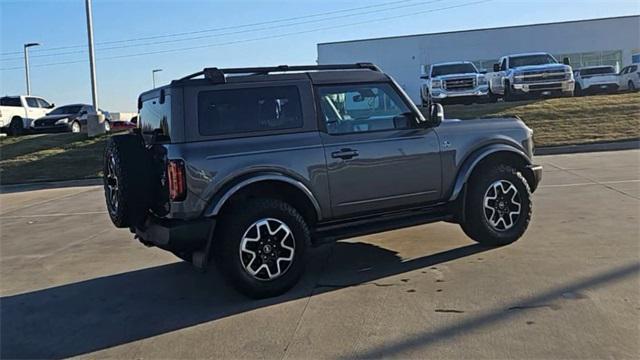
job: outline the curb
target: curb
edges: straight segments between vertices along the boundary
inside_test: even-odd
[[[535,156],[545,155],[568,154],[607,151],[616,151],[625,150],[640,149],[640,138],[628,140],[630,139],[617,141],[601,142],[587,143],[571,145],[550,146],[546,147],[536,148],[534,152]]]
[[[88,178],[90,179],[70,180],[62,181],[40,182],[18,184],[2,185],[0,187],[0,194],[3,194],[19,192],[57,188],[80,187],[103,185],[102,178]]]

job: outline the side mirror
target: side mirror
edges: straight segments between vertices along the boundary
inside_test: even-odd
[[[493,65],[493,71],[496,72],[500,71],[500,65],[496,63],[494,64]]]
[[[419,77],[422,79],[426,79],[424,80],[429,79],[429,75],[423,75]]]
[[[55,107],[55,103],[51,103],[48,108],[51,109]]]
[[[137,125],[138,119],[138,118],[139,117],[135,116],[131,118],[130,121],[132,123]]]
[[[433,103],[430,105],[429,112],[429,118],[428,120],[431,125],[435,127],[440,125],[444,119],[444,110],[443,106],[439,103]]]
[[[568,65],[570,65],[570,59],[568,57],[564,57],[563,60],[563,64]]]

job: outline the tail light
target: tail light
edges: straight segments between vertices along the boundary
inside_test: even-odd
[[[180,160],[169,160],[168,165],[167,174],[168,172],[168,179],[170,199],[172,201],[182,201],[186,196],[186,181],[184,161]]]

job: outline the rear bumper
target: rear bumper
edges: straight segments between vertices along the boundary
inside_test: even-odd
[[[529,184],[531,192],[533,193],[537,188],[542,179],[542,172],[543,168],[542,165],[532,165],[534,164],[527,166],[527,171],[526,178]]]
[[[206,245],[212,234],[216,224],[216,219],[207,218],[192,220],[160,219],[153,217],[149,217],[144,224],[133,229],[136,238],[147,245],[152,245],[166,250],[175,251],[192,250],[201,248]]]
[[[584,88],[583,91],[589,93],[611,92],[618,90],[619,86],[617,83],[603,83],[599,84],[593,84],[589,86]]]

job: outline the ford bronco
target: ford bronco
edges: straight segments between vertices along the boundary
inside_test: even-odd
[[[110,137],[105,153],[104,188],[108,212],[115,226],[130,229],[143,244],[165,249],[201,268],[215,263],[227,280],[242,293],[257,298],[279,295],[295,285],[305,267],[308,245],[438,221],[457,222],[471,239],[491,247],[509,244],[521,237],[529,224],[532,209],[531,194],[540,182],[542,167],[532,164],[532,131],[518,118],[482,119],[463,121],[445,120],[441,104],[430,104],[425,117],[395,81],[371,63],[340,65],[288,66],[225,69],[209,68],[139,95],[139,127],[129,134]]]

